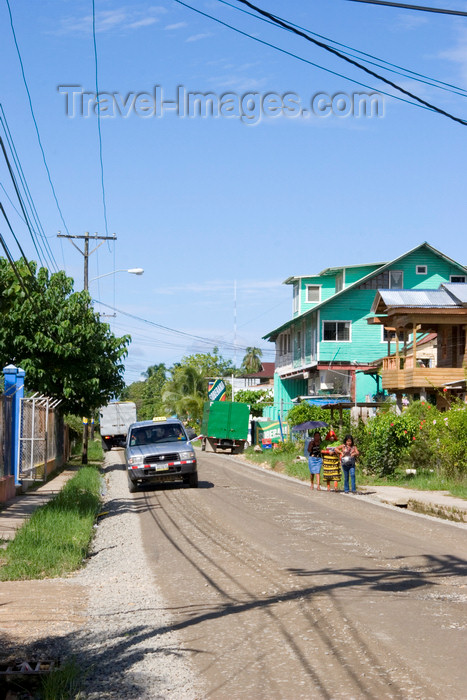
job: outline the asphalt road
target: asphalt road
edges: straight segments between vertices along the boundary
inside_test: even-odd
[[[313,491],[302,484],[285,480],[227,457],[203,453],[199,461],[200,489],[192,489],[176,484],[151,487],[134,495],[142,520],[144,543],[174,623],[204,684],[206,698],[226,699],[319,698],[441,698],[461,700],[467,697],[466,631],[467,627],[467,531],[444,522],[386,508],[365,501],[365,497]]]

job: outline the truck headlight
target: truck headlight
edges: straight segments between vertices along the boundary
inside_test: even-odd
[[[140,465],[144,463],[144,457],[141,455],[136,455],[138,456],[130,457],[128,461],[129,465]]]
[[[194,453],[190,451],[184,451],[186,452],[181,452],[180,451],[179,456],[181,460],[194,459]]]

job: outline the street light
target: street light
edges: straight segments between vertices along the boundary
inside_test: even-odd
[[[113,275],[119,272],[125,272],[133,274],[140,276],[144,273],[144,269],[140,268],[132,268],[130,269],[123,269],[115,270],[111,272],[103,274],[89,280],[89,282],[96,281],[94,280],[100,279],[107,276]]]

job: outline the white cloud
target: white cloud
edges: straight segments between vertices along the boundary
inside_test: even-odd
[[[210,33],[201,33],[199,34],[193,35],[187,38],[186,41],[187,43],[191,42],[195,42],[207,38],[211,37],[213,35]]]
[[[457,30],[457,38],[452,47],[438,54],[438,58],[444,59],[456,63],[459,69],[461,77],[465,84],[467,84],[467,29],[463,28]]]
[[[421,13],[415,14],[405,13],[401,13],[397,18],[395,23],[393,26],[394,29],[400,31],[411,31],[416,29],[428,23],[428,18]]]
[[[233,296],[234,281],[213,280],[203,283],[191,283],[169,287],[160,288],[155,290],[155,293],[172,295],[186,292],[202,294],[212,294],[212,292],[223,293]],[[280,288],[283,279],[277,279],[273,280],[245,280],[237,282],[237,292],[257,292],[261,290],[267,290]],[[210,299],[208,303],[212,303],[212,299]]]
[[[111,10],[101,11],[96,13],[96,32],[100,33],[118,30],[135,29],[152,25],[160,21],[160,16],[168,12],[164,7],[152,6],[144,11],[140,10],[135,10],[131,7],[124,6]],[[53,33],[63,35],[81,33],[90,33],[92,30],[92,15],[88,14],[80,17],[68,17],[61,20],[59,26]]]
[[[188,22],[180,22],[168,25],[163,29],[170,31],[184,28],[188,26]]]

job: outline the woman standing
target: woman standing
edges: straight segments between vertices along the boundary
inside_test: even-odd
[[[355,459],[359,456],[359,452],[354,443],[353,437],[350,434],[345,436],[343,444],[337,448],[341,458],[341,465],[344,472],[344,493],[349,493],[349,473],[350,475],[352,493],[356,494],[355,471]]]
[[[329,444],[322,450],[323,458],[323,477],[327,483],[327,490],[330,491],[330,485],[332,480],[334,483],[334,491],[338,492],[338,482],[341,477],[340,460],[339,453],[337,450],[337,445],[332,444],[337,442],[337,437],[334,431],[330,430],[326,436],[326,440]]]
[[[312,491],[314,487],[314,477],[316,474],[317,490],[320,490],[320,472],[322,464],[321,449],[321,437],[319,432],[315,432],[312,440],[308,444],[308,463],[310,474],[311,487]]]

